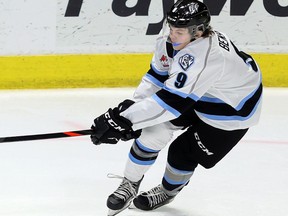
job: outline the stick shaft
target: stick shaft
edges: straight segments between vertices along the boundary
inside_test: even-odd
[[[0,137],[0,143],[8,142],[27,141],[37,140],[44,139],[62,138],[67,137],[73,137],[77,136],[90,135],[92,132],[91,128],[86,130],[71,131],[63,132],[50,133],[42,134],[26,135],[18,136],[4,137]]]

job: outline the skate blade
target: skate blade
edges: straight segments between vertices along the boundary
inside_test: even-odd
[[[114,216],[121,212],[122,210],[122,209],[120,210],[113,210],[109,209],[108,212],[107,216]],[[125,209],[123,209],[123,210],[124,210]]]
[[[122,209],[116,210],[108,209],[108,216],[114,216],[126,209],[129,208],[130,204],[131,204],[132,200],[128,202]]]
[[[134,205],[133,201],[128,208],[129,209],[136,209],[138,208]]]

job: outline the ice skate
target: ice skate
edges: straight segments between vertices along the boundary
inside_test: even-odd
[[[151,210],[158,208],[171,202],[176,197],[174,196],[169,196],[164,190],[161,185],[157,185],[159,186],[155,187],[150,190],[146,192],[144,192],[137,196],[133,201],[134,206],[139,209],[148,211]]]
[[[134,197],[136,197],[142,179],[137,182],[132,182],[125,178],[126,177],[115,176],[114,177],[123,179],[119,187],[108,197],[107,202],[108,212],[108,216],[112,216],[116,215],[125,209],[129,207]]]

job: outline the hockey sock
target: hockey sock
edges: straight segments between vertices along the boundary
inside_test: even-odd
[[[190,179],[194,172],[194,169],[193,171],[189,171],[181,170],[174,168],[168,163],[167,163],[165,172],[164,176],[162,180],[162,184],[165,189],[169,192],[170,192],[169,195],[176,195],[182,188],[188,184]]]
[[[144,146],[137,140],[136,139],[132,146],[129,153],[129,158],[127,162],[124,174],[124,176],[130,180],[135,182],[140,180],[146,172],[155,162],[157,157],[160,150],[155,150],[148,148]]]

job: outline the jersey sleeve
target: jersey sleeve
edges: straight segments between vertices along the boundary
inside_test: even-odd
[[[152,95],[156,92],[160,90],[164,86],[164,82],[168,79],[169,59],[166,53],[166,49],[161,49],[162,44],[165,43],[165,38],[159,38],[157,41],[156,46],[156,50],[154,54],[150,65],[150,69],[147,72],[143,77],[141,81],[134,94],[134,98],[135,100],[139,100],[143,99]]]

